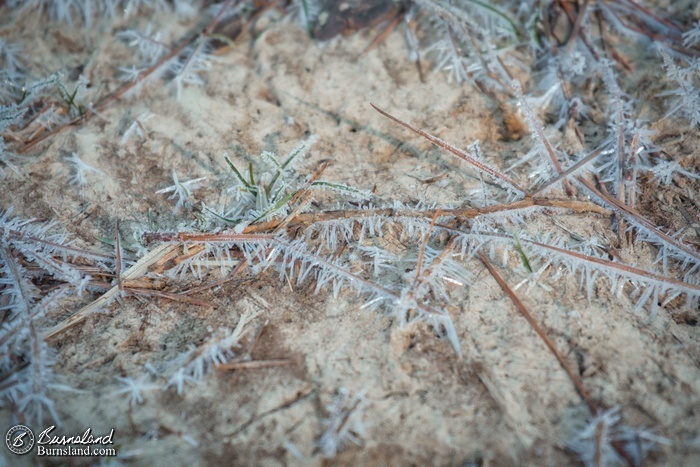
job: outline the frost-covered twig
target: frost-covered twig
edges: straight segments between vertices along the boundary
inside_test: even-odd
[[[347,389],[342,388],[329,406],[327,406],[328,416],[323,422],[325,430],[317,443],[324,457],[333,458],[350,442],[359,446],[363,445],[362,439],[365,435],[364,413],[371,404],[362,390],[351,397]]]
[[[119,144],[123,146],[127,143],[132,136],[135,135],[142,139],[146,137],[144,123],[155,115],[149,112],[144,112],[138,116],[125,132],[120,140]]]
[[[217,331],[203,344],[198,347],[193,347],[179,356],[171,365],[174,369],[165,387],[175,387],[178,394],[182,394],[186,384],[191,384],[200,381],[204,375],[210,373],[214,366],[225,364],[236,355],[234,349],[240,347],[240,341],[249,330],[248,325],[257,315],[249,312],[241,316],[236,326],[233,330],[222,328]]]
[[[677,88],[660,93],[659,96],[674,96],[675,98],[672,102],[668,111],[666,117],[679,113],[688,121],[691,127],[695,127],[700,125],[700,62],[696,60],[690,63],[690,66],[683,68],[679,67],[663,48],[659,48],[668,75],[678,86]]]
[[[527,191],[519,186],[519,184],[503,173],[495,168],[483,162],[476,159],[470,154],[451,145],[440,139],[425,132],[414,126],[395,117],[383,110],[372,104],[371,104],[374,109],[384,116],[416,133],[425,138],[437,146],[449,152],[469,164],[478,171],[490,177],[503,188],[519,197],[523,197],[527,195]]]
[[[95,174],[103,175],[103,172],[91,166],[83,161],[77,153],[73,152],[67,159],[67,160],[71,166],[72,174],[69,179],[69,183],[72,185],[82,186],[87,183],[86,173],[89,172]]]
[[[132,407],[144,403],[144,392],[153,391],[161,389],[159,385],[149,382],[149,374],[144,374],[136,378],[126,377],[116,377],[122,387],[111,394],[124,396]]]
[[[49,390],[69,389],[55,382],[55,377],[51,368],[54,362],[51,350],[43,339],[38,329],[39,322],[62,295],[67,294],[68,288],[64,287],[40,300],[38,290],[27,278],[24,270],[18,263],[9,247],[4,246],[0,248],[0,285],[3,285],[2,295],[9,298],[7,319],[0,332],[0,375],[9,373],[9,381],[5,381],[0,392],[0,397],[9,399],[17,405],[17,410],[21,413],[32,423],[43,424],[45,410],[55,422],[60,422]],[[20,368],[13,368],[18,365],[17,360],[25,361],[26,365],[19,364]]]
[[[642,428],[636,428],[620,424],[621,416],[619,406],[597,414],[586,423],[581,425],[573,437],[567,441],[566,446],[577,455],[580,461],[587,467],[635,465],[643,465],[644,458],[650,453],[662,445],[671,445],[671,440],[657,435],[649,430]]]
[[[176,213],[185,205],[191,196],[191,192],[200,187],[201,183],[208,177],[201,177],[186,181],[180,182],[175,170],[172,171],[172,178],[174,183],[175,184],[155,192],[158,194],[174,193],[167,199],[173,199],[177,198],[177,202],[174,211]]]

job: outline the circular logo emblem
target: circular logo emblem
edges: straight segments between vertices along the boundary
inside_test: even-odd
[[[12,452],[18,455],[26,454],[33,448],[35,441],[34,435],[31,429],[23,425],[16,425],[9,429],[6,435],[6,445]]]

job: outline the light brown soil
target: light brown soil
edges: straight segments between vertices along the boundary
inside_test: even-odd
[[[482,265],[474,263],[475,284],[467,291],[455,290],[450,310],[463,348],[462,359],[425,325],[399,329],[390,317],[361,310],[362,300],[345,291],[337,300],[325,292],[312,296],[313,287],[291,286],[271,273],[224,285],[197,296],[217,306],[200,307],[159,299],[124,298],[56,338],[57,370],[78,393],[55,392],[62,433],[115,430],[120,462],[142,465],[547,465],[569,465],[574,459],[564,446],[574,424],[585,419],[586,408],[567,376]],[[530,147],[527,138],[511,141],[502,109],[468,85],[449,83],[443,73],[429,72],[422,84],[399,32],[371,51],[362,53],[375,34],[367,31],[325,44],[314,43],[299,26],[266,18],[205,74],[206,88],[186,86],[180,103],[162,80],[131,100],[118,102],[85,124],[64,131],[21,157],[24,176],[3,179],[0,204],[23,216],[56,219],[85,246],[110,252],[96,238],[112,237],[117,220],[125,240],[150,218],[159,229],[175,229],[191,220],[192,207],[173,213],[174,202],[155,192],[171,184],[173,168],[182,180],[207,176],[205,188],[195,191],[193,199],[215,205],[223,188],[234,181],[221,156],[227,152],[241,167],[267,149],[283,155],[312,133],[320,137],[302,168],[310,174],[323,159],[331,161],[324,178],[375,191],[378,199],[462,204],[476,183],[459,162],[382,117],[369,106],[370,102],[462,148],[478,138],[492,161],[504,168]],[[591,396],[605,407],[622,406],[625,424],[650,427],[673,443],[651,456],[650,464],[699,465],[699,351],[696,310],[663,311],[654,319],[632,313],[633,303],[625,294],[610,293],[603,282],[590,302],[574,278],[566,275],[544,287],[518,289],[522,298],[573,368],[579,371]],[[120,387],[115,376],[141,376],[145,364],[161,365],[222,326],[232,328],[246,311],[267,323],[253,354],[254,359],[291,358],[289,366],[213,373],[179,397],[173,390],[148,392],[144,403],[134,407],[112,392]],[[115,88],[115,55],[128,62],[128,55],[106,29],[102,41],[86,48],[88,36],[55,27],[36,29],[27,26],[17,33],[33,52],[31,60],[49,70],[82,64],[93,85]],[[355,393],[364,390],[371,404],[363,416],[367,427],[362,446],[350,445],[334,459],[323,460],[317,447],[327,406],[340,387]],[[615,238],[609,217],[564,213],[557,220],[579,234]],[[75,152],[105,173],[81,189],[68,185],[64,155]],[[149,138],[118,146],[122,133],[134,118],[148,110],[156,115],[145,124]],[[514,254],[502,272],[512,287],[525,277]],[[69,302],[48,324],[56,324],[96,296]],[[75,52],[58,58],[50,46],[61,36],[75,45]],[[697,185],[657,194],[697,201]],[[548,215],[532,220],[531,229],[558,229]],[[644,264],[654,253],[640,245],[629,260]],[[658,220],[683,225],[667,200],[672,217],[658,211]],[[11,413],[2,411],[2,426],[10,426]]]

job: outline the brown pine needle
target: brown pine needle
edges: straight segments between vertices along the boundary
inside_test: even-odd
[[[416,274],[415,283],[417,283],[421,275],[421,271],[424,259],[425,248],[426,248],[432,230],[435,225],[438,218],[441,214],[441,210],[439,208],[432,217],[431,223],[428,229],[425,234],[422,242],[420,247],[416,269]]]
[[[221,371],[227,371],[243,369],[255,369],[268,368],[288,365],[292,363],[292,360],[286,359],[273,359],[269,360],[262,360],[240,361],[234,361],[224,364],[216,365],[214,368]]]
[[[122,281],[122,262],[121,249],[119,229],[119,223],[117,220],[115,227],[115,265],[115,272],[118,288],[122,292],[124,288]]]
[[[183,294],[172,293],[155,290],[126,287],[123,290],[129,293],[135,295],[153,296],[184,303],[205,307],[215,307],[214,303],[208,301],[191,298]]]
[[[516,182],[506,175],[490,166],[476,159],[463,150],[459,149],[436,137],[392,115],[376,106],[372,103],[369,104],[382,115],[421,136],[442,149],[447,151],[481,171],[496,179],[499,179],[509,185],[514,189],[520,192],[527,197],[529,193]]]
[[[90,304],[86,306],[64,321],[45,331],[43,338],[49,340],[54,338],[68,329],[83,321],[89,316],[113,299],[119,291],[118,287],[113,287],[108,291]],[[129,269],[123,273],[122,278],[125,281],[143,276],[148,271],[150,266],[158,262],[162,257],[166,256],[179,249],[179,245],[175,244],[162,244],[147,254]]]
[[[597,414],[598,410],[592,399],[585,389],[581,380],[569,367],[562,355],[559,352],[553,342],[535,320],[533,316],[515,293],[507,284],[487,258],[482,252],[478,252],[479,257],[502,289],[506,293],[520,313],[554,355],[561,366],[571,379],[578,392],[593,414]]]
[[[314,182],[319,179],[328,166],[328,162],[325,161],[320,164],[318,168],[301,189],[299,189],[289,203],[290,206],[295,205],[300,198],[306,193]]]
[[[396,27],[401,19],[401,15],[397,15],[385,29],[368,45],[362,53],[362,56],[366,54],[380,43],[383,42]]]
[[[663,232],[652,222],[647,219],[640,213],[633,208],[620,202],[618,199],[599,190],[589,181],[582,177],[578,177],[579,182],[592,192],[595,196],[600,197],[603,201],[607,203],[617,212],[623,215],[627,215],[632,218],[646,229],[647,229],[660,239],[666,244],[671,246],[699,262],[700,262],[700,251],[697,250],[679,241],[670,235]]]

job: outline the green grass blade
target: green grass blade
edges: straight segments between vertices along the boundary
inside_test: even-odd
[[[245,187],[251,194],[257,195],[257,188],[249,183],[238,170],[228,157],[224,156],[225,161],[231,169],[235,174],[238,179]]]

